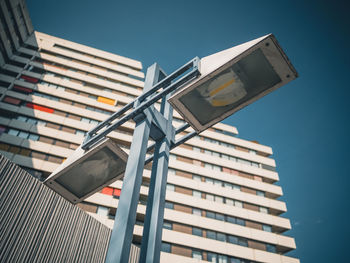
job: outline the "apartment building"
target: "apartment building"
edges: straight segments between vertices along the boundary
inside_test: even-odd
[[[87,131],[142,93],[144,76],[141,63],[135,60],[34,31],[24,0],[0,0],[0,67],[0,153],[28,171],[40,180],[44,179],[69,156],[82,142]],[[286,209],[286,204],[278,199],[282,196],[282,188],[275,184],[279,180],[275,162],[271,157],[272,148],[239,138],[235,127],[219,123],[171,151],[165,208],[161,262],[218,262],[222,263],[271,262],[292,263],[300,261],[285,254],[296,248],[294,239],[284,234],[291,228],[290,221],[282,216]],[[112,229],[123,181],[117,181],[77,205]],[[140,245],[151,170],[145,169],[137,215],[133,243]],[[128,122],[108,136],[127,152],[131,142],[134,123]],[[174,112],[174,126],[180,126],[183,122],[179,114]]]

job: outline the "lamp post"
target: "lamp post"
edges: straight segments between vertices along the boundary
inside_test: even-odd
[[[106,263],[128,262],[134,227],[144,165],[153,160],[141,249],[140,262],[160,262],[160,252],[169,156],[169,151],[242,108],[296,78],[297,73],[277,42],[271,34],[203,58],[195,58],[168,76],[155,64],[148,68],[143,94],[91,130],[75,154],[53,173],[44,183],[74,203],[78,202],[97,191],[112,181],[118,179],[124,174],[123,185],[106,259]],[[134,120],[136,124],[127,162],[123,151],[111,142],[106,142],[104,137],[130,119]],[[172,106],[178,111],[187,123],[176,129],[172,126]],[[175,135],[191,127],[195,130],[175,141]],[[106,154],[112,152],[115,161],[102,160]],[[104,169],[96,169],[88,170],[91,164],[104,165]],[[85,172],[95,179],[89,181],[86,175],[77,172],[83,166]],[[161,99],[161,106],[159,112],[153,105]],[[156,142],[152,146],[147,146],[149,136]],[[146,158],[146,153],[154,148],[154,154]],[[86,190],[77,185],[90,185]]]

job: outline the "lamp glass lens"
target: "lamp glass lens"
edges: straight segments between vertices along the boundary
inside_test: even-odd
[[[281,80],[261,50],[257,49],[240,60],[229,68],[223,71],[186,94],[179,99],[186,108],[191,112],[201,125],[204,125],[221,116],[221,115],[238,107],[245,102],[278,84]]]
[[[126,163],[107,147],[103,147],[103,148],[90,156],[81,162],[77,164],[55,180],[58,183],[79,198],[80,198],[90,193],[107,182],[108,181],[124,172],[125,171]]]

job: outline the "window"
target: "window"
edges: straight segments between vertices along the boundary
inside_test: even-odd
[[[213,165],[208,163],[204,163],[204,167],[206,168],[213,169]]]
[[[229,156],[229,160],[237,162],[237,158],[233,157],[234,156]]]
[[[41,120],[37,120],[37,125],[40,126],[45,126],[46,124],[46,122]]]
[[[194,197],[199,198],[201,198],[201,192],[199,191],[193,190],[192,192]]]
[[[8,132],[8,134],[15,136],[17,136],[19,132],[19,130],[13,129],[9,129]]]
[[[163,228],[167,229],[172,230],[172,223],[168,222],[164,222],[163,224]]]
[[[206,178],[206,182],[212,184],[214,184],[214,180],[210,178]]]
[[[221,221],[225,221],[225,218],[223,214],[216,213],[215,216],[216,219]]]
[[[220,153],[214,152],[212,152],[212,156],[219,157],[220,157]]]
[[[199,182],[201,182],[201,176],[195,175],[193,175],[193,180]]]
[[[208,230],[206,232],[206,237],[212,239],[214,239],[215,241],[216,237],[216,233],[214,231]]]
[[[174,204],[169,202],[165,202],[165,208],[172,209],[174,209]]]
[[[229,156],[225,154],[221,154],[222,159],[227,159],[228,161],[229,157]]]
[[[197,152],[201,152],[201,149],[197,147],[194,147],[193,145],[193,151]]]
[[[108,208],[103,206],[98,206],[97,208],[97,212],[95,212],[99,215],[104,216],[108,216]]]
[[[23,116],[17,116],[17,120],[21,121],[26,122],[28,118]]]
[[[230,259],[230,263],[245,263],[245,260],[244,262],[237,258],[235,258],[231,257]]]
[[[239,225],[245,226],[245,221],[242,219],[236,218],[236,223]]]
[[[196,215],[201,216],[201,210],[197,208],[192,208],[192,214]]]
[[[206,211],[206,217],[209,218],[215,219],[215,213],[214,212]]]
[[[172,184],[167,184],[166,186],[166,190],[169,191],[175,191],[175,186]]]
[[[238,238],[234,236],[229,235],[227,241],[232,244],[238,244]]]
[[[222,182],[218,180],[214,180],[214,185],[217,186],[221,187],[222,186]]]
[[[221,167],[216,165],[215,166],[214,164],[212,169],[216,171],[221,171]]]
[[[86,123],[90,123],[90,119],[82,117],[81,120],[81,121]]]
[[[177,160],[176,155],[172,154],[169,154],[169,160],[171,161],[172,160],[176,160],[176,158]]]
[[[241,208],[243,207],[243,203],[239,201],[235,201],[235,206]]]
[[[265,207],[259,207],[259,211],[262,213],[268,214],[268,209]]]
[[[95,120],[90,120],[90,124],[96,125],[100,123],[99,122]]]
[[[212,155],[212,151],[205,149],[204,152],[205,154]]]
[[[192,235],[201,236],[202,237],[203,236],[203,232],[202,229],[194,227],[192,227]]]
[[[171,244],[162,242],[161,247],[161,251],[164,252],[171,253]]]
[[[200,251],[194,250],[192,252],[192,257],[196,259],[202,260],[202,253]]]
[[[228,263],[228,257],[224,255],[219,255],[218,258],[218,263]]]
[[[214,195],[210,194],[206,194],[206,199],[210,201],[214,201]]]
[[[234,186],[230,183],[224,182],[224,187],[230,189],[234,188],[232,187]]]
[[[28,117],[27,122],[31,124],[36,124],[37,122],[37,120],[35,119],[29,118]]]
[[[77,130],[76,129],[75,134],[79,136],[83,136],[84,137],[85,136],[85,132],[83,131]]]
[[[253,162],[250,164],[254,167],[259,167],[259,164],[254,162]]]
[[[39,136],[35,134],[30,134],[28,139],[35,141],[37,141],[39,138]]]
[[[215,196],[215,202],[222,203],[224,203],[224,198],[220,196]]]
[[[171,175],[175,175],[176,174],[174,169],[168,169],[168,174]]]
[[[214,263],[217,263],[217,254],[209,252],[207,254],[207,261]]]
[[[226,204],[229,205],[234,206],[234,201],[231,199],[226,198]]]
[[[246,239],[242,238],[238,238],[238,244],[242,246],[248,247],[248,243]]]
[[[256,155],[258,153],[254,150],[251,150],[250,148],[249,153]]]
[[[226,242],[226,235],[222,233],[217,233],[216,237],[217,235],[217,240],[220,241]]]
[[[226,217],[227,222],[231,223],[236,224],[236,218],[235,217],[227,216]]]
[[[272,227],[268,225],[262,225],[262,227],[263,231],[270,232],[272,232]]]
[[[275,245],[267,244],[266,245],[266,251],[274,253],[276,253],[276,246]]]
[[[20,138],[24,138],[24,139],[28,138],[29,134],[29,133],[22,131],[20,131],[18,135]]]
[[[264,197],[265,196],[265,192],[257,190],[256,193],[257,196],[263,196]]]
[[[241,189],[241,187],[237,185],[233,185],[233,190],[237,190],[240,191]]]

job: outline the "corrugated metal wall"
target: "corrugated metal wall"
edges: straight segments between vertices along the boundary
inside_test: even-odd
[[[79,208],[73,205],[44,185],[39,181],[1,155],[0,156],[0,262],[10,263],[15,262],[50,262],[104,262],[110,236],[111,230],[90,216]],[[139,248],[134,245],[131,250],[130,262],[138,262]]]

